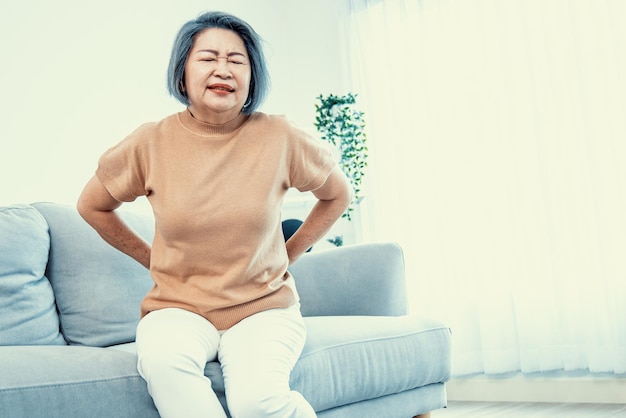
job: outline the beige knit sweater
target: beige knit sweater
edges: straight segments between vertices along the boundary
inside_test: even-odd
[[[322,186],[335,164],[327,146],[292,125],[283,117],[258,113],[243,115],[225,125],[209,125],[196,120],[187,110],[157,122],[143,125],[119,144],[106,151],[100,159],[96,174],[112,196],[121,201],[132,201],[138,196],[146,195],[153,208],[156,226],[151,256],[151,272],[155,285],[142,302],[141,314],[168,307],[178,307],[204,316],[220,330],[227,329],[249,315],[271,308],[287,307],[297,302],[294,282],[287,270],[288,260],[281,228],[281,203],[287,190],[293,186],[301,191],[310,191]]]

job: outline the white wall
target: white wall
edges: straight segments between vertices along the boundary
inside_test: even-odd
[[[243,17],[265,38],[273,88],[263,110],[270,113],[285,113],[299,125],[313,130],[315,97],[321,93],[343,93],[341,44],[338,24],[345,2],[333,0],[304,1],[276,0],[157,1],[149,0],[111,0],[98,2],[81,0],[23,0],[3,4],[0,19],[3,35],[0,39],[0,93],[0,205],[46,200],[73,204],[84,184],[94,171],[98,157],[105,149],[121,140],[141,123],[159,119],[183,108],[165,92],[165,75],[171,46],[179,26],[205,10],[222,10]]]

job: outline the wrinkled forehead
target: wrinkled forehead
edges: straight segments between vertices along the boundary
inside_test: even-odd
[[[207,28],[197,33],[193,41],[192,52],[202,50],[211,51],[215,51],[219,54],[224,54],[228,55],[234,53],[243,54],[241,55],[247,56],[248,52],[243,40],[239,34],[233,30],[218,28]]]

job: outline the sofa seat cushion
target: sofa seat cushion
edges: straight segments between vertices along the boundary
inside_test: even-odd
[[[291,375],[292,388],[302,393],[317,412],[344,405],[406,391],[419,387],[448,381],[451,373],[450,342],[450,330],[439,322],[412,316],[392,317],[349,317],[305,317],[308,331],[307,341],[302,354]]]
[[[45,275],[50,243],[47,223],[40,213],[30,206],[24,205],[16,205],[8,207],[0,207],[0,345],[65,345],[66,343],[59,331],[59,324],[52,287]]]
[[[52,418],[83,417],[127,417],[158,418],[158,413],[147,390],[145,381],[139,376],[136,367],[136,355],[118,350],[104,348],[71,346],[13,346],[0,348],[0,357],[2,361],[2,372],[0,376],[0,417]]]

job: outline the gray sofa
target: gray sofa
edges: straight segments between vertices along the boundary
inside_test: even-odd
[[[0,418],[159,417],[143,381],[137,372],[134,339],[141,299],[152,285],[149,273],[131,259],[111,248],[81,219],[73,207],[52,203],[0,207]],[[446,406],[445,384],[451,373],[449,329],[439,322],[407,314],[402,251],[396,244],[380,243],[358,245],[308,253],[289,269],[296,278],[308,331],[306,346],[291,376],[292,387],[304,395],[321,417],[407,418]],[[153,223],[150,217],[126,211],[123,218],[149,240],[152,234]],[[213,362],[206,365],[206,372],[224,404],[223,383],[219,363]]]

